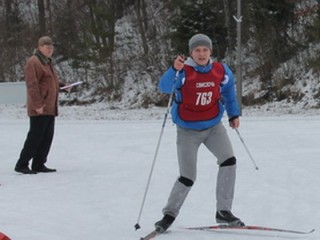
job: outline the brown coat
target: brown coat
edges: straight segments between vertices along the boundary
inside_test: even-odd
[[[58,116],[58,102],[59,84],[59,80],[56,72],[51,62],[47,58],[46,61],[40,61],[39,56],[34,55],[29,58],[25,66],[25,78],[27,90],[27,100],[28,116],[34,116],[45,115]],[[42,107],[44,106],[43,113],[41,114],[37,113],[36,110]]]

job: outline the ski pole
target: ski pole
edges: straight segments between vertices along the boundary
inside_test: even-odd
[[[149,188],[153,172],[157,157],[160,146],[161,141],[164,130],[168,115],[170,111],[170,107],[172,103],[173,99],[175,84],[173,84],[172,92],[171,92],[168,103],[165,115],[164,116],[163,122],[159,138],[157,143],[155,152],[153,160],[149,174],[145,190],[139,213],[137,222],[134,227],[135,227],[135,230],[137,230],[141,228],[139,223],[142,213],[146,198]],[[175,80],[177,79],[179,72],[178,70],[176,73]]]
[[[255,161],[252,156],[246,144],[240,134],[239,130],[236,128],[235,129],[240,139],[243,144],[243,145],[247,152],[256,170],[259,170],[258,166],[256,165]]]

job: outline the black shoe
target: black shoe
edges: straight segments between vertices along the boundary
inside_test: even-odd
[[[21,168],[16,166],[14,170],[19,173],[26,174],[37,174],[37,172],[30,169],[28,168],[30,167],[25,167]]]
[[[55,172],[58,170],[54,169],[48,168],[45,166],[40,167],[42,168],[33,168],[32,170],[36,172],[46,173]]]
[[[155,227],[157,232],[162,233],[166,231],[171,225],[174,222],[175,218],[175,217],[165,214],[163,218],[159,221],[155,223]]]
[[[227,224],[229,226],[245,226],[245,224],[238,218],[234,216],[231,212],[232,211],[227,211],[221,210],[216,212],[216,222],[219,223]]]

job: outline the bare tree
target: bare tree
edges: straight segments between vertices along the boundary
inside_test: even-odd
[[[146,8],[146,4],[144,0],[136,0],[135,7],[136,11],[137,21],[139,32],[142,40],[142,44],[145,56],[146,55],[148,55],[149,49],[148,50],[147,38],[146,34],[148,27],[148,20]]]
[[[228,43],[227,54],[227,61],[228,65],[231,65],[231,53],[233,48],[232,45],[231,33],[232,29],[231,27],[230,20],[232,15],[231,14],[229,2],[229,0],[223,0],[224,9],[225,15],[225,24],[227,31],[227,39]]]

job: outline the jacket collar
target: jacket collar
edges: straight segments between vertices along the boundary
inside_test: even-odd
[[[205,66],[201,66],[196,63],[191,57],[188,57],[186,61],[185,60],[185,64],[192,67],[198,72],[203,73],[211,71],[212,67],[213,60],[211,59],[213,58],[209,58],[209,61],[207,65]]]
[[[43,64],[50,64],[52,63],[52,59],[50,58],[45,57],[38,49],[35,49],[33,54],[38,57],[38,58],[41,62]]]

